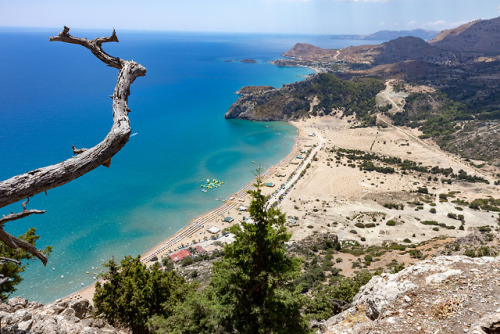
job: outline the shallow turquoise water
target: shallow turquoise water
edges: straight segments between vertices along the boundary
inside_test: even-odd
[[[128,254],[138,255],[174,233],[195,217],[219,205],[215,198],[228,197],[252,179],[253,161],[270,165],[276,163],[288,153],[296,137],[296,129],[285,123],[258,123],[223,119],[224,114],[237,97],[233,92],[246,85],[271,85],[276,86],[300,80],[312,70],[300,68],[279,68],[268,63],[298,40],[292,36],[233,35],[127,32],[119,34],[120,44],[110,43],[104,47],[110,54],[140,62],[148,69],[147,75],[134,83],[130,99],[131,123],[135,135],[118,155],[113,158],[110,169],[100,168],[69,184],[32,198],[29,208],[47,209],[46,214],[25,219],[5,226],[10,233],[21,234],[33,225],[41,236],[38,246],[52,245],[54,250],[45,269],[38,261],[30,264],[16,294],[32,300],[48,302],[69,294],[92,282],[92,266],[98,267],[112,256],[119,259]],[[43,31],[31,32],[9,31],[0,33],[0,42],[8,47],[0,55],[0,155],[2,159],[0,180],[71,157],[71,146],[90,147],[102,140],[111,126],[111,94],[115,84],[117,71],[104,65],[82,47],[60,43],[49,43],[48,38],[59,31]],[[223,187],[202,194],[199,184],[207,178],[216,178],[225,182]],[[223,61],[233,59],[252,58],[258,60],[257,64]],[[21,210],[20,203],[2,209],[2,214]],[[85,31],[79,33],[89,38],[108,34]]]

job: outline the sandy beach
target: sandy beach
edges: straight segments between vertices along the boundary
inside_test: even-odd
[[[426,241],[436,237],[455,237],[467,235],[475,227],[496,223],[496,217],[486,212],[463,208],[459,211],[451,201],[440,201],[437,195],[452,193],[454,197],[469,201],[476,198],[499,197],[498,186],[473,183],[456,182],[444,185],[439,179],[429,180],[427,174],[411,173],[382,174],[375,172],[367,172],[350,166],[345,162],[335,163],[334,148],[353,149],[412,160],[424,166],[452,167],[455,172],[461,169],[492,181],[493,175],[499,171],[493,168],[479,169],[459,157],[443,151],[431,141],[422,141],[415,130],[390,126],[384,127],[357,128],[353,126],[354,118],[323,116],[290,123],[299,129],[297,138],[290,153],[277,164],[266,169],[262,175],[263,183],[271,183],[275,186],[263,188],[264,194],[271,196],[270,201],[278,204],[289,217],[287,225],[292,235],[292,240],[300,240],[314,233],[328,232],[337,234],[340,240],[352,240],[370,245],[384,242],[401,242],[408,237],[413,242]],[[247,191],[253,187],[252,181],[237,192],[225,200],[221,206],[191,221],[187,226],[142,255],[143,263],[150,264],[182,248],[200,244],[208,252],[216,248],[213,238],[217,237],[222,243],[231,242],[231,236],[221,236],[221,231],[249,216],[241,207],[251,204]],[[436,194],[431,203],[409,204],[419,201],[417,189],[424,186]],[[425,220],[437,220],[455,228],[451,229],[434,229],[419,222]],[[68,297],[92,299],[94,289],[92,285]],[[465,218],[465,230],[458,229],[460,222],[450,218],[447,213],[461,213]],[[384,207],[386,203],[398,203],[405,206],[401,211]],[[374,228],[356,228],[357,224],[375,223]],[[396,226],[389,227],[385,224],[390,220],[396,221]],[[225,216],[235,219],[230,223],[224,222]],[[207,230],[214,227],[220,231],[213,234]],[[436,210],[433,214],[429,208]]]
[[[217,208],[194,219],[183,228],[173,235],[155,246],[141,256],[141,261],[149,266],[156,261],[150,261],[155,258],[159,260],[183,248],[199,245],[208,251],[213,250],[214,236],[219,236],[218,240],[224,242],[231,241],[229,236],[221,236],[222,230],[238,223],[248,216],[248,212],[239,209],[250,205],[250,197],[247,191],[254,187],[254,179],[228,198],[223,200],[222,205]],[[305,132],[306,128],[298,127],[298,134],[290,153],[276,164],[272,166],[262,166],[264,170],[261,177],[265,184],[272,183],[272,187],[264,186],[262,190],[265,195],[271,195],[282,188],[282,193],[284,188],[289,189],[293,181],[288,183],[289,178],[306,166],[312,158],[306,159],[307,151],[312,150],[319,142],[319,136],[309,136],[310,132]],[[64,299],[92,299],[95,289],[95,283],[69,296]],[[207,230],[212,227],[218,228],[219,232],[214,234]],[[224,217],[230,217],[234,219],[231,223],[225,222]],[[299,156],[304,159],[297,158]]]

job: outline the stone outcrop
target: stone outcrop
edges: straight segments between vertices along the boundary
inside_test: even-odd
[[[59,300],[45,306],[36,302],[29,302],[25,299],[18,297],[14,297],[6,303],[0,304],[1,334],[8,334],[84,334],[129,333],[128,331],[115,328],[110,325],[104,320],[93,316],[92,309],[88,300],[81,300],[65,301]]]
[[[491,257],[473,258],[462,256],[439,256],[416,264],[396,274],[385,274],[373,277],[354,298],[351,308],[321,323],[315,325],[319,333],[468,333],[474,334],[500,333],[500,259]]]

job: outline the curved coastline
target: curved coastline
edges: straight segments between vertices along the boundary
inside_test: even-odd
[[[200,239],[211,234],[206,230],[213,225],[221,229],[231,226],[223,222],[224,213],[232,214],[238,215],[238,206],[247,205],[250,203],[248,191],[253,187],[255,179],[252,180],[228,198],[223,204],[212,210],[199,216],[192,220],[184,227],[171,236],[156,245],[141,255],[141,263],[150,264],[155,262],[150,260],[156,256],[160,261],[163,256],[168,256],[178,250],[198,244],[204,246],[208,243],[214,242],[209,237],[207,241],[195,242],[191,242],[195,236]],[[261,175],[265,183],[270,182],[278,184],[283,181],[283,177],[277,176],[279,170],[287,170],[287,175],[299,168],[299,165],[292,165],[291,162],[300,152],[300,145],[303,141],[308,140],[307,136],[301,129],[291,122],[287,123],[297,128],[297,136],[289,153],[277,163],[264,171]],[[94,283],[63,298],[63,300],[76,299],[88,299],[91,303],[95,289],[96,281]],[[264,193],[269,196],[272,193],[271,188],[265,188]],[[239,222],[236,217],[233,224]]]
[[[146,264],[152,264],[151,259],[156,256],[159,262],[163,256],[168,256],[177,250],[195,245],[203,245],[205,241],[197,242],[184,243],[190,240],[195,236],[201,240],[204,236],[208,237],[208,242],[210,242],[210,233],[206,231],[210,226],[217,225],[221,225],[221,230],[227,226],[222,222],[225,212],[229,214],[238,213],[238,206],[249,204],[249,197],[248,192],[253,186],[255,179],[253,179],[232,195],[220,206],[193,219],[185,226],[172,235],[145,252],[141,256],[141,261]],[[300,152],[300,143],[309,139],[302,129],[291,122],[286,122],[297,129],[297,135],[290,151],[286,156],[277,163],[264,171],[261,175],[265,183],[271,182],[279,185],[283,180],[276,175],[279,168],[288,167],[288,170],[292,169],[292,174],[301,166],[297,165],[291,165],[290,163]],[[94,294],[96,281],[90,285],[67,296],[62,298],[63,300],[78,299],[87,299],[92,303],[92,299]],[[292,66],[297,67],[308,68],[314,71],[311,75],[319,73],[319,69],[309,66]],[[271,195],[271,191],[263,192],[267,195]],[[301,76],[301,81],[309,76]],[[235,223],[239,220],[235,218]]]

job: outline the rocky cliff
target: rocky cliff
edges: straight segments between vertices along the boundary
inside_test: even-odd
[[[383,274],[372,278],[354,298],[351,308],[321,323],[316,324],[319,333],[468,333],[481,334],[500,333],[500,259],[491,257],[473,258],[462,256],[440,256],[416,264],[395,274]]]
[[[92,310],[88,300],[63,301],[59,300],[51,304],[45,306],[36,302],[29,302],[25,299],[18,297],[14,297],[6,303],[0,305],[1,333],[6,334],[92,334],[120,333],[125,334],[130,332],[114,328],[102,319],[93,317]]]

